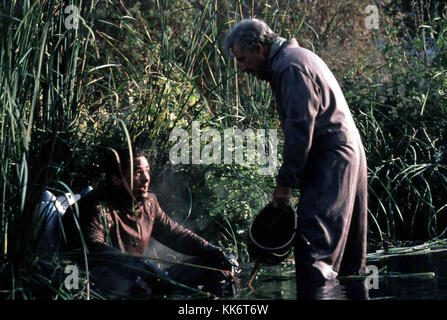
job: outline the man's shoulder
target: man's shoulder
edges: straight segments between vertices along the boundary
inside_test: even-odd
[[[152,205],[158,204],[158,200],[155,194],[151,192],[148,192],[147,198],[145,200],[145,202],[151,203],[149,204]]]
[[[81,242],[79,236],[79,228],[84,229],[90,222],[92,218],[96,216],[97,210],[96,205],[100,204],[103,197],[103,192],[102,188],[95,188],[79,200],[76,204],[69,207],[62,218],[62,222],[67,241],[64,245],[66,249],[77,248],[81,246]]]
[[[282,53],[281,57],[294,60],[295,59],[317,59],[319,58],[316,53],[306,48],[299,46],[297,41],[293,38],[286,42],[283,47],[280,53]]]
[[[290,68],[294,68],[307,73],[312,69],[314,65],[318,64],[322,61],[315,53],[308,49],[299,46],[294,38],[285,43],[283,47],[277,56],[272,66],[274,73],[281,73],[286,70]]]
[[[155,194],[151,192],[148,192],[148,194],[145,200],[144,199],[145,210],[149,216],[154,217],[158,219],[165,214],[159,203],[157,198]]]
[[[84,218],[89,218],[93,216],[102,209],[107,207],[114,206],[113,201],[113,197],[110,192],[110,190],[105,186],[94,189],[78,201],[78,207],[79,211]]]

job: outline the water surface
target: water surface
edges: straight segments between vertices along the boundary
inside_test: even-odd
[[[305,299],[332,300],[447,300],[447,251],[412,255],[403,255],[379,258],[375,257],[367,259],[367,265],[375,265],[379,271],[379,276],[377,286],[372,287],[375,283],[370,278],[365,284],[365,279],[349,279],[343,278],[327,282],[326,285],[311,292],[304,296]],[[241,285],[241,295],[234,299],[261,299],[284,300],[297,300],[297,293],[295,279],[295,272],[293,262],[289,262],[281,266],[273,267],[263,266],[252,283],[253,290],[248,289],[247,285],[252,268],[252,264],[243,266],[238,278]],[[366,283],[370,284],[370,290]]]

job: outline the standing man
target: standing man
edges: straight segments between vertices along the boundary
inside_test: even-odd
[[[274,33],[268,25],[258,19],[248,19],[240,22],[225,36],[224,45],[228,53],[237,59],[240,69],[270,83],[277,102],[277,107],[284,135],[283,163],[277,177],[277,186],[273,194],[273,202],[277,205],[288,205],[291,197],[291,189],[300,188],[300,200],[297,210],[299,219],[295,249],[295,254],[297,285],[311,284],[318,286],[340,275],[357,274],[364,272],[366,257],[367,223],[367,172],[366,159],[361,139],[339,84],[325,63],[311,51],[300,47],[295,39],[286,40]]]

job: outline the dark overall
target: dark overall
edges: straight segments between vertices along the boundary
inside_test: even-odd
[[[284,134],[283,162],[277,177],[278,185],[300,189],[300,197],[297,211],[298,217],[298,230],[295,249],[298,288],[307,283],[322,283],[326,280],[334,279],[340,274],[359,274],[364,270],[366,258],[367,212],[367,170],[365,152],[357,129],[340,87],[333,74],[322,60],[310,51],[298,46],[297,41],[293,39],[286,42],[269,57],[270,84],[275,95],[279,114]]]

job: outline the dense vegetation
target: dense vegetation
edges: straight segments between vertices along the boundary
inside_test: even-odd
[[[41,255],[37,246],[43,219],[37,208],[43,191],[47,189],[58,195],[69,191],[77,193],[87,185],[95,187],[103,180],[101,158],[106,147],[120,147],[130,142],[148,151],[152,173],[152,189],[167,212],[206,238],[235,252],[243,263],[248,261],[245,243],[249,221],[271,198],[275,176],[259,174],[256,165],[244,166],[233,164],[172,165],[169,161],[170,134],[176,126],[191,134],[193,121],[199,121],[201,128],[214,128],[223,136],[225,129],[277,129],[281,138],[273,97],[268,87],[263,83],[237,72],[235,61],[226,57],[221,47],[224,33],[240,19],[254,15],[263,19],[284,37],[296,37],[301,45],[314,51],[326,60],[341,84],[360,130],[367,152],[369,176],[369,238],[371,243],[410,240],[424,240],[445,236],[447,207],[447,19],[443,1],[388,1],[379,8],[379,30],[365,28],[365,8],[371,1],[256,1],[189,1],[185,0],[139,1],[18,1],[2,0],[0,6],[0,29],[2,33],[0,56],[0,156],[1,160],[0,213],[1,240],[0,287],[3,296],[30,298],[27,288],[34,286],[52,288],[49,294],[65,298],[86,298],[86,290],[81,290],[75,295],[65,292],[55,279],[63,273],[63,262],[58,255]],[[77,6],[81,17],[77,26],[72,11],[65,11],[68,5]],[[46,276],[44,270],[52,270],[53,282]],[[281,140],[277,148],[280,161]],[[294,203],[300,199],[297,191]]]

